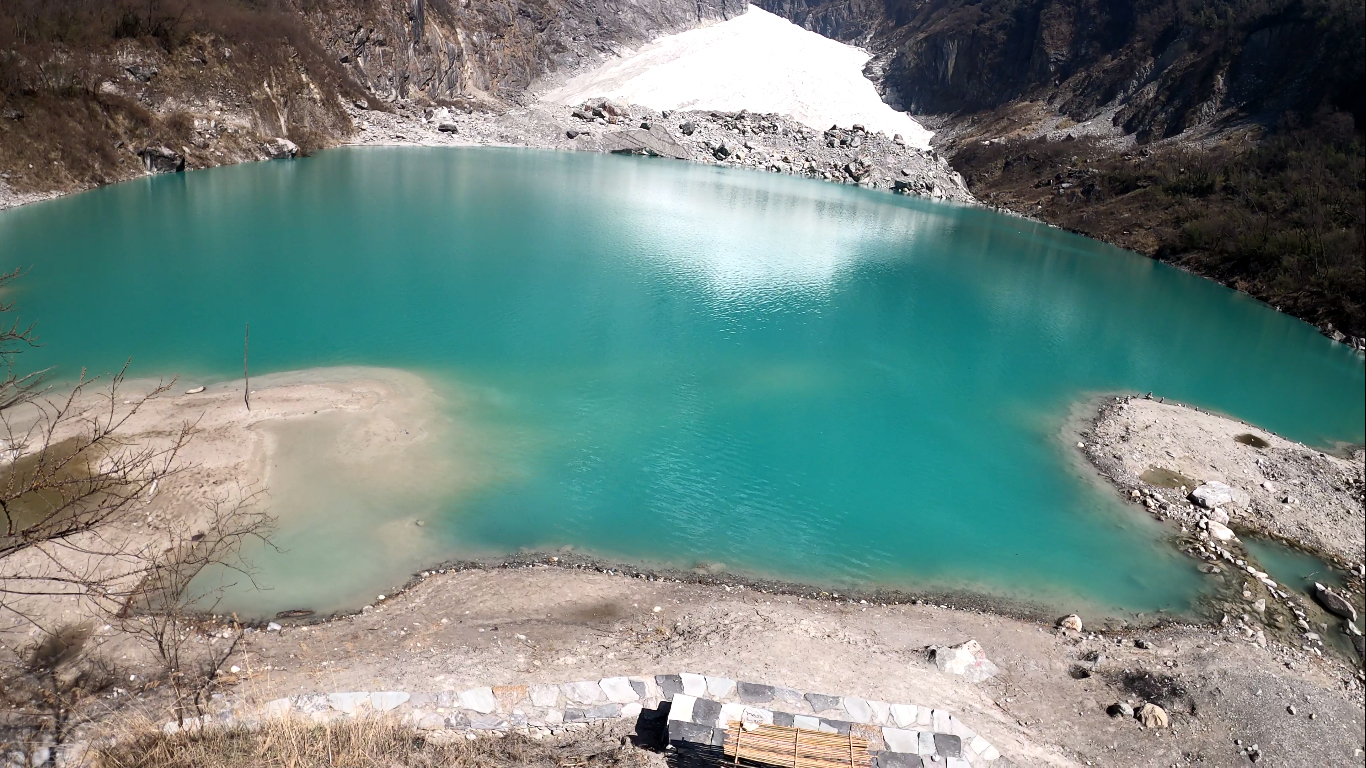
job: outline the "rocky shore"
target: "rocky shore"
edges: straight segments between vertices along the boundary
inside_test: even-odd
[[[533,100],[528,105],[505,109],[459,109],[400,104],[391,112],[350,107],[359,130],[351,145],[508,146],[655,156],[715,165],[781,173],[968,204],[976,203],[962,178],[937,151],[912,148],[900,137],[870,132],[858,125],[832,126],[822,132],[780,115],[742,112],[692,111],[658,112],[648,108],[596,99],[571,107]]]
[[[1234,627],[1252,642],[1265,646],[1269,635],[1279,636],[1287,645],[1287,664],[1309,653],[1321,657],[1330,645],[1353,647],[1358,664],[1366,656],[1360,625],[1366,543],[1366,514],[1362,511],[1366,453],[1355,447],[1348,457],[1330,455],[1232,419],[1150,397],[1108,397],[1100,406],[1089,429],[1080,432],[1077,448],[1128,500],[1156,518],[1178,526],[1177,546],[1204,562],[1199,569],[1215,582],[1214,595],[1207,608],[1222,627]],[[1342,582],[1340,588],[1316,582],[1308,586],[1278,582],[1243,539],[1264,539],[1319,557]]]

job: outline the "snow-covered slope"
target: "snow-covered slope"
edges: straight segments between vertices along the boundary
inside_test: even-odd
[[[908,116],[887,106],[861,71],[871,55],[859,49],[823,37],[751,5],[745,14],[714,25],[660,38],[634,53],[577,76],[542,97],[549,102],[572,105],[593,97],[607,97],[656,109],[702,109],[781,113],[816,129],[861,124],[871,131],[902,135],[910,146],[928,149],[931,133]]]

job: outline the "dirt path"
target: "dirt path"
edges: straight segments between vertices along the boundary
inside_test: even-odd
[[[1363,720],[1361,678],[1343,661],[1305,657],[1276,645],[1260,648],[1237,631],[1174,626],[1135,634],[1080,635],[1025,621],[925,605],[876,606],[766,594],[750,589],[667,582],[541,565],[432,574],[404,594],[386,599],[361,615],[313,626],[252,633],[241,665],[250,671],[239,692],[266,699],[305,692],[363,690],[441,691],[489,685],[568,681],[606,676],[691,671],[827,692],[950,708],[1020,765],[1168,765],[1192,761],[1225,766],[1240,763],[1239,744],[1257,744],[1272,765],[1347,764],[1361,759]],[[1003,673],[980,685],[940,672],[927,659],[927,645],[956,643],[976,638]],[[1131,718],[1109,718],[1104,709],[1118,700],[1159,702],[1171,712],[1173,728],[1147,731]],[[1134,646],[1141,637],[1151,649]]]

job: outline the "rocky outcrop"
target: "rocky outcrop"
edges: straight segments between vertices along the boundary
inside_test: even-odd
[[[1274,120],[1288,110],[1308,114],[1325,105],[1353,113],[1359,125],[1363,120],[1361,6],[1344,3],[1323,8],[1281,3],[1236,10],[1187,4],[1181,13],[1160,0],[1102,0],[1086,4],[1075,0],[1028,0],[1007,5],[954,0],[889,0],[885,4],[854,0],[759,0],[758,5],[828,37],[864,45],[877,54],[868,72],[879,77],[888,100],[914,112],[962,115],[995,110],[1019,102],[1039,102],[1075,124],[1099,118],[1105,132],[1136,134],[1142,140],[1172,136],[1188,129],[1252,115]]]

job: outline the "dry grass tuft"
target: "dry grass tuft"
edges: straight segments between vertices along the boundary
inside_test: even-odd
[[[102,768],[239,768],[244,765],[271,768],[495,768],[521,766],[540,768],[643,768],[653,763],[663,765],[659,757],[630,745],[607,728],[595,728],[569,736],[538,741],[519,735],[471,740],[458,735],[437,740],[392,718],[373,717],[344,720],[325,725],[299,719],[273,720],[253,730],[245,727],[219,728],[169,735],[153,729],[98,752],[97,764]]]

